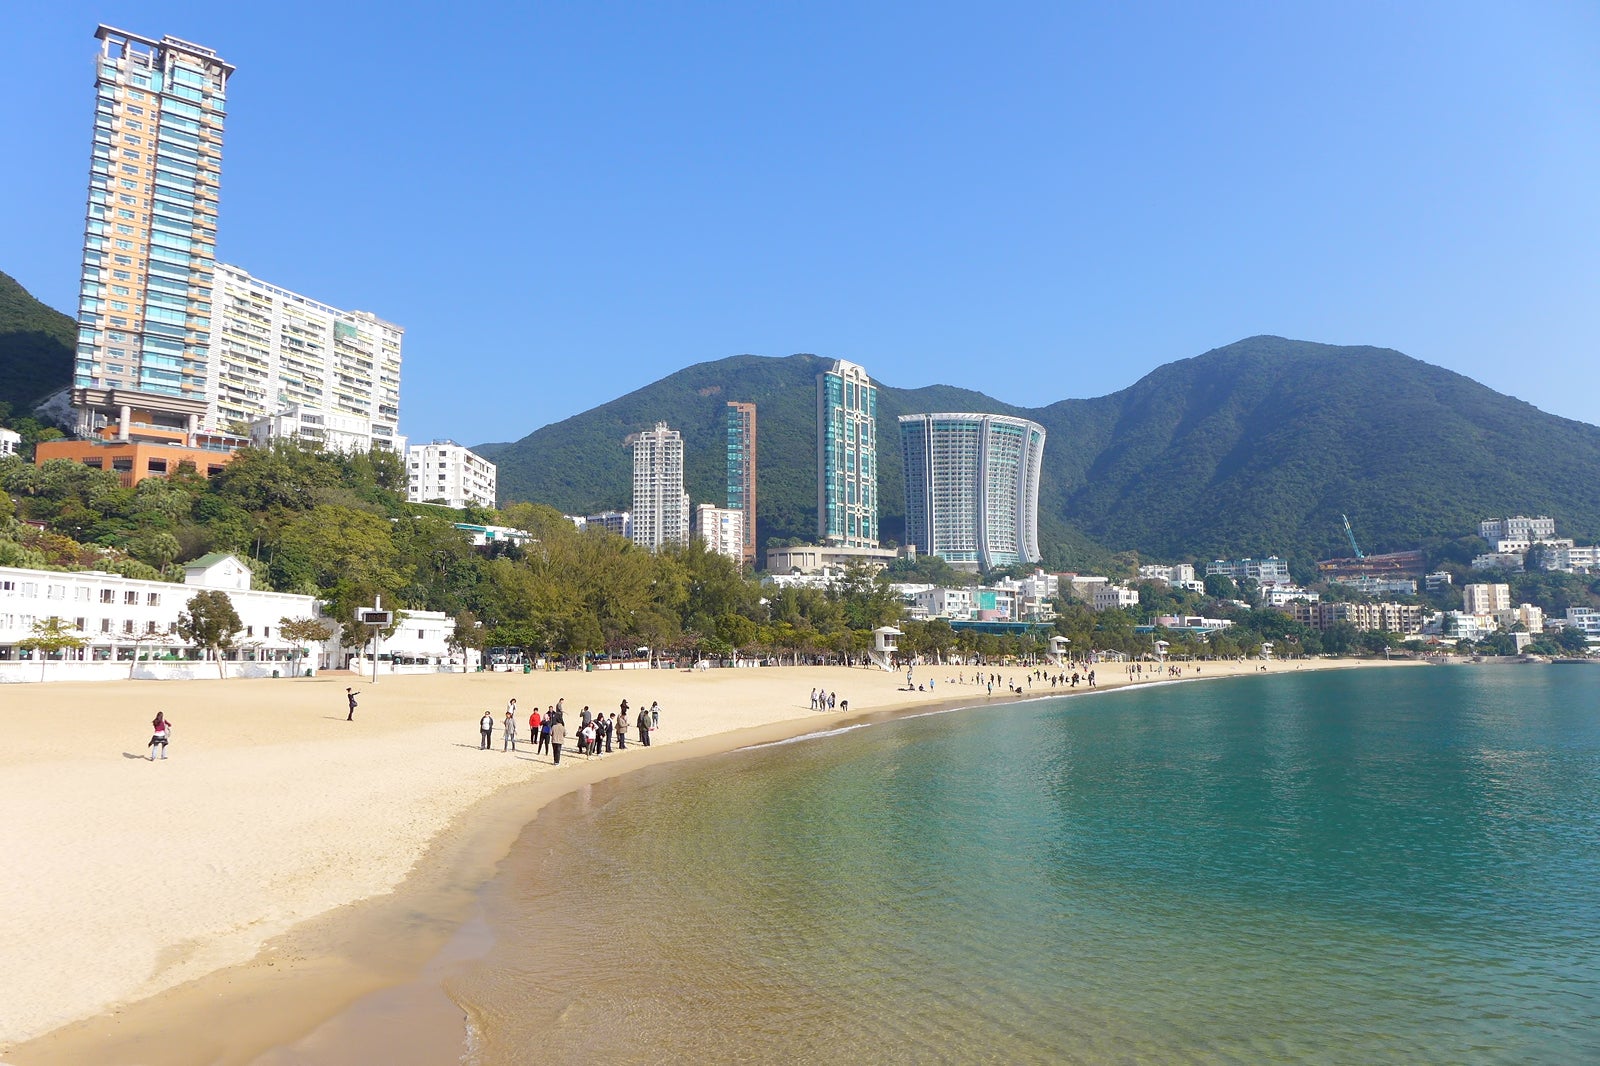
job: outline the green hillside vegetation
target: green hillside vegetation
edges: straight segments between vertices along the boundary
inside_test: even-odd
[[[1514,512],[1557,516],[1559,533],[1590,543],[1600,535],[1600,428],[1550,415],[1462,376],[1387,349],[1335,346],[1259,336],[1159,368],[1128,388],[1104,397],[1023,410],[971,391],[942,386],[903,390],[879,381],[881,527],[885,541],[903,538],[903,487],[896,416],[938,410],[975,410],[1032,417],[1048,430],[1040,503],[1040,535],[1047,567],[1104,569],[1118,552],[1165,560],[1279,554],[1307,573],[1313,559],[1349,554],[1339,515],[1348,512],[1367,553],[1409,549],[1431,539],[1471,535],[1481,517]],[[685,435],[687,489],[695,502],[725,502],[723,403],[732,399],[758,405],[758,542],[815,538],[815,377],[830,361],[811,355],[770,358],[745,355],[689,367],[633,393],[510,443],[492,446],[503,498],[542,501],[570,514],[630,506],[631,458],[622,441],[660,419]]]
[[[22,414],[47,395],[70,384],[77,329],[73,319],[39,302],[9,275],[0,272],[0,403],[7,404],[12,412]]]

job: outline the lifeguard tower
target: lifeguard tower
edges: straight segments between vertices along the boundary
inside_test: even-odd
[[[1070,640],[1063,636],[1057,635],[1051,637],[1049,641],[1049,650],[1047,658],[1051,665],[1059,667],[1065,665]]]
[[[869,654],[870,661],[881,669],[890,672],[896,670],[891,660],[898,650],[896,638],[902,635],[902,631],[890,626],[883,626],[874,629],[874,645]]]

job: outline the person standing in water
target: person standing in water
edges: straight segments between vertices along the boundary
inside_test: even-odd
[[[152,723],[152,735],[149,745],[150,754],[147,758],[151,761],[155,761],[157,750],[160,750],[160,759],[164,760],[168,757],[166,751],[171,733],[171,722],[165,718],[164,712],[158,712]]]

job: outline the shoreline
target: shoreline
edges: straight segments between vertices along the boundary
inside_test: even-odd
[[[415,983],[472,923],[480,891],[494,876],[522,831],[552,801],[590,784],[628,776],[635,770],[901,718],[1019,701],[1148,687],[1177,679],[1109,677],[1094,689],[1036,689],[987,695],[975,687],[946,685],[932,693],[904,691],[898,675],[839,667],[783,667],[693,675],[658,671],[614,674],[450,675],[387,678],[364,696],[358,718],[378,715],[377,699],[410,688],[426,723],[408,721],[385,737],[317,741],[321,747],[343,751],[367,743],[411,755],[447,730],[460,750],[475,727],[460,710],[442,710],[432,699],[446,693],[459,705],[468,689],[479,704],[513,690],[584,691],[568,703],[646,689],[663,702],[663,741],[647,751],[588,760],[570,755],[560,771],[521,755],[487,760],[502,765],[482,774],[482,754],[445,753],[473,772],[477,792],[457,790],[412,855],[388,855],[387,883],[373,891],[371,875],[332,878],[344,897],[298,916],[256,916],[243,937],[222,935],[235,957],[206,967],[223,956],[203,936],[191,937],[190,958],[167,963],[165,981],[102,1003],[75,1002],[75,1017],[0,1044],[8,1062],[249,1062],[294,1044],[374,994]],[[282,733],[327,706],[348,679],[341,674],[313,687],[296,679],[286,683],[302,688],[294,717],[223,750],[267,748],[276,763],[304,756]],[[803,691],[817,682],[846,691],[851,711],[815,712],[776,695]],[[1269,674],[1419,663],[1340,660],[1270,664]],[[1184,681],[1260,675],[1257,663],[1218,663]],[[268,860],[306,862],[301,839],[267,840],[280,851]],[[197,708],[175,712],[174,760],[185,756],[183,722],[205,713]],[[213,683],[229,695],[249,684],[282,697],[285,681]],[[382,812],[366,809],[362,826],[338,825],[345,835],[383,826]],[[115,765],[158,775],[174,766]],[[920,668],[932,676],[979,670]],[[714,693],[718,698],[683,708],[684,700]],[[436,800],[425,774],[420,799]],[[185,973],[182,963],[197,956],[199,972]],[[169,704],[175,686],[155,686]],[[135,682],[130,693],[142,695],[153,686]],[[177,1047],[162,1037],[183,1032]],[[98,696],[109,686],[82,686]],[[989,672],[1022,677],[1016,669]],[[227,1026],[206,1025],[226,1016]]]

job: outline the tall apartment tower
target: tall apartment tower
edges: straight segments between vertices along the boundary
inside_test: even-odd
[[[921,552],[940,556],[953,566],[971,569],[998,567],[1041,560],[1037,532],[1037,500],[1046,430],[1036,423],[1016,417],[974,413],[933,413],[899,417],[906,493],[906,540]]]
[[[841,360],[818,377],[818,530],[821,541],[829,546],[877,548],[878,542],[877,445],[875,423],[877,390],[862,366]]]
[[[100,434],[114,424],[123,440],[134,422],[193,433],[205,415],[219,182],[226,84],[234,69],[210,49],[169,36],[155,40],[102,25],[97,28],[96,107],[80,290],[79,325],[72,394],[80,435]]]
[[[403,328],[364,311],[344,311],[258,279],[239,268],[219,263],[216,268],[215,302],[209,339],[211,356],[206,392],[208,424],[222,426],[268,420],[293,407],[319,421],[293,423],[284,434],[334,445],[334,426],[348,427],[341,435],[388,450],[404,451],[404,438],[398,435]],[[320,424],[328,425],[328,432],[318,433]]]
[[[756,465],[757,453],[756,406],[752,403],[729,401],[727,407],[727,508],[742,512],[742,557],[746,566],[754,566],[756,559]]]
[[[667,544],[687,546],[689,534],[689,501],[684,489],[683,442],[679,432],[669,429],[665,422],[658,422],[652,430],[636,434],[632,442],[634,463],[633,472],[632,538],[635,543],[654,551]]]

